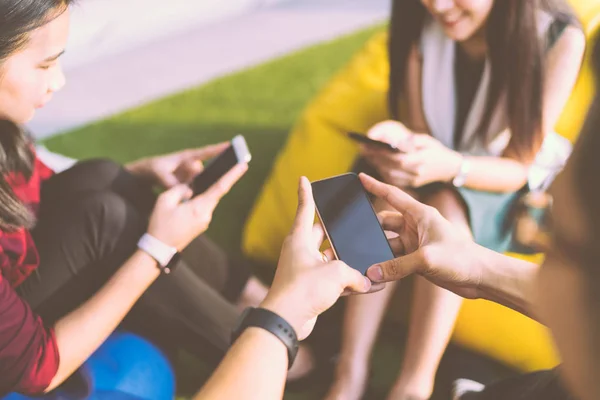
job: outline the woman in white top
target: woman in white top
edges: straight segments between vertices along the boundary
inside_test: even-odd
[[[389,120],[379,123],[368,132],[368,137],[396,145],[402,152],[394,153],[364,146],[361,159],[385,182],[404,189],[410,189],[413,196],[437,209],[441,214],[484,246],[497,251],[505,251],[511,243],[506,216],[517,198],[529,188],[527,184],[533,164],[557,158],[555,153],[564,145],[552,131],[576,81],[585,48],[585,37],[577,21],[563,0],[395,0],[393,4],[389,48],[390,63]],[[410,326],[402,370],[389,396],[392,400],[427,399],[432,395],[436,371],[451,334],[461,303],[460,298],[419,278],[416,283]],[[371,351],[394,286],[390,285],[379,294],[349,299],[344,325],[341,356],[328,399],[360,399],[366,389]],[[381,211],[388,207],[380,200],[376,205]]]

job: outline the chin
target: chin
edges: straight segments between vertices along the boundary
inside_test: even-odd
[[[456,29],[458,30],[453,30],[450,32],[447,31],[446,34],[448,37],[457,42],[462,42],[466,41],[471,38],[474,34],[475,32],[471,30],[463,29]]]
[[[19,124],[25,124],[31,121],[34,117],[36,112],[34,111],[36,110],[32,110],[31,112],[25,115],[24,114],[22,118],[16,119],[16,121],[15,122]]]

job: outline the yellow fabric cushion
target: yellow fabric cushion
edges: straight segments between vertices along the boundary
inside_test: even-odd
[[[286,144],[281,152],[247,223],[243,240],[244,251],[250,258],[275,264],[283,241],[291,226],[295,214],[298,179],[302,174],[313,180],[347,172],[356,158],[357,146],[345,137],[348,131],[365,132],[376,123],[389,118],[386,107],[389,70],[387,56],[387,34],[383,32],[375,35],[355,57],[325,86],[317,97],[310,103],[291,133]],[[551,367],[557,364],[558,359],[552,347],[549,335],[543,326],[517,313],[498,305],[483,301],[467,301],[461,311],[453,338],[458,343],[525,371]],[[570,139],[576,138],[593,94],[589,68],[585,67],[577,86],[557,126],[557,130]],[[577,0],[572,3],[583,20],[589,35],[596,31],[600,17],[600,0]]]
[[[588,109],[594,95],[594,79],[590,65],[591,47],[588,45],[586,60],[580,74],[571,96],[556,126],[556,130],[570,140],[574,141],[582,127]],[[583,24],[586,35],[589,38],[588,43],[592,42],[591,38],[595,37],[600,27],[600,0],[570,0],[571,3]]]
[[[300,176],[305,175],[312,181],[347,172],[357,155],[357,146],[345,137],[345,133],[350,131],[365,132],[376,123],[388,118],[386,103],[389,71],[386,46],[387,33],[380,33],[375,35],[341,72],[331,80],[308,106],[292,131],[285,146],[276,159],[274,167],[256,203],[246,226],[243,243],[246,254],[261,261],[273,262],[277,261],[283,240],[289,231],[294,217],[297,201],[297,187]]]

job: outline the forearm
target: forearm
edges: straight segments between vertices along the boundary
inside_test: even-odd
[[[286,380],[288,364],[287,349],[279,339],[265,330],[258,328],[248,328],[238,339],[232,347],[221,364],[197,396],[195,400],[230,399],[254,399],[261,400],[282,399]]]
[[[534,285],[539,266],[536,264],[521,260],[495,252],[478,245],[474,245],[476,247],[472,253],[475,257],[473,259],[480,264],[482,273],[479,288],[480,294],[482,298],[492,301],[510,308],[531,318],[536,319],[533,305],[534,289]]]
[[[517,191],[523,187],[527,181],[529,169],[527,165],[513,159],[497,157],[467,157],[471,164],[465,185],[468,188],[481,191],[496,192],[504,193]]]
[[[59,369],[48,390],[55,388],[70,376],[107,338],[117,327],[139,298],[158,277],[160,272],[156,265],[156,261],[142,251],[137,251],[111,278],[94,296],[78,308],[58,321],[55,326],[55,331],[60,357]]]

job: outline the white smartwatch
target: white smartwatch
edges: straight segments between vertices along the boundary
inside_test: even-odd
[[[469,159],[463,156],[462,161],[459,172],[456,176],[452,181],[453,186],[458,188],[464,186],[471,168],[471,163]]]
[[[142,236],[137,245],[139,249],[145,252],[157,261],[159,269],[165,274],[170,274],[178,264],[180,258],[180,254],[177,249],[166,244],[151,235],[147,233]]]

